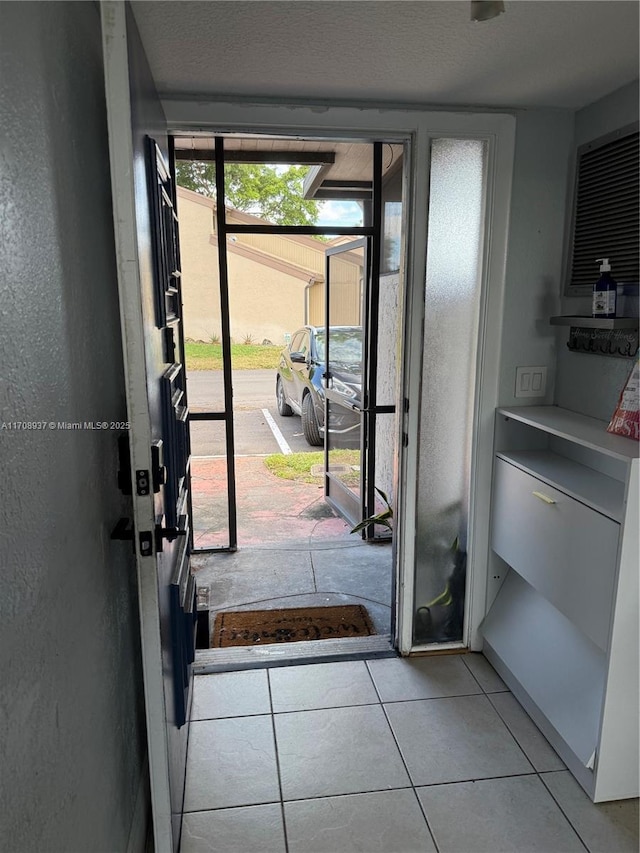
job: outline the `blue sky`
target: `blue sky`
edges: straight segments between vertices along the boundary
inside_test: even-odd
[[[319,201],[320,216],[317,224],[321,226],[362,226],[362,213],[361,209],[357,203],[353,201],[343,201],[332,200],[328,201]]]

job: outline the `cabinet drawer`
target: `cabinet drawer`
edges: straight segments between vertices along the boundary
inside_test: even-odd
[[[619,524],[501,459],[495,459],[492,517],[492,546],[494,551],[603,650],[607,649],[616,568]]]

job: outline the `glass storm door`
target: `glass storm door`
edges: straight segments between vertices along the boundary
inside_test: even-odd
[[[364,238],[326,251],[325,300],[325,323],[324,334],[317,343],[325,351],[317,353],[325,362],[324,386],[325,390],[324,436],[325,458],[325,496],[328,503],[351,525],[357,524],[364,516],[363,489],[366,471],[362,463],[364,448],[363,399],[363,299],[368,279],[368,240]]]
[[[325,273],[325,321],[324,334],[319,341],[319,356],[325,363],[324,387],[325,391],[324,434],[325,460],[325,497],[330,506],[352,526],[385,508],[376,496],[375,461],[376,415],[395,411],[392,407],[378,407],[376,403],[378,335],[378,276],[370,238],[363,238],[327,250]],[[380,535],[381,528],[371,526],[364,531],[365,539]]]

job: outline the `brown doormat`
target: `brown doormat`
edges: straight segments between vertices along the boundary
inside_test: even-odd
[[[366,608],[361,605],[338,606],[226,612],[218,613],[215,619],[211,648],[217,648],[251,645],[348,638],[372,635],[376,633]]]

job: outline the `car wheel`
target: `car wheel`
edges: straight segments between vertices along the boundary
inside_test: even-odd
[[[276,392],[277,408],[280,415],[286,417],[293,416],[293,409],[287,404],[281,377],[277,376]]]
[[[308,444],[312,446],[321,446],[323,443],[323,439],[320,433],[312,399],[309,393],[304,398],[302,404],[302,425],[304,436]]]

